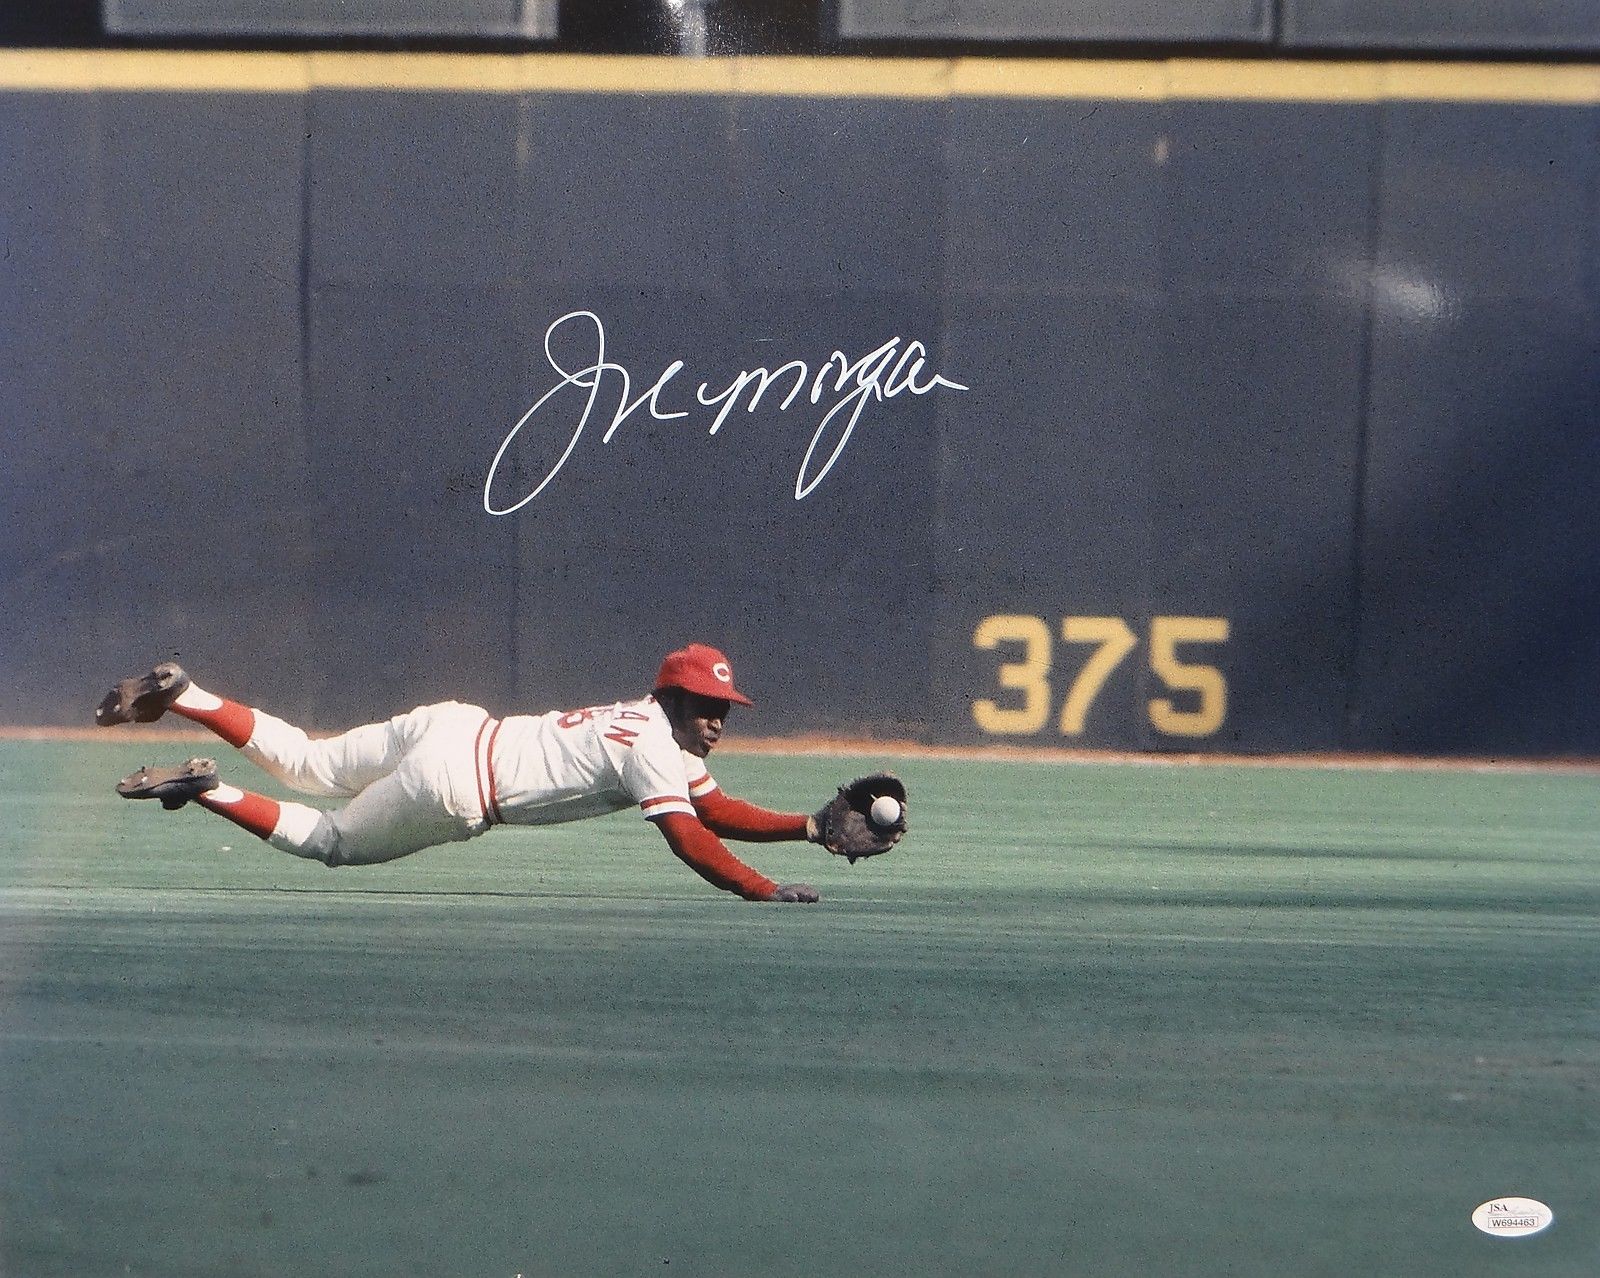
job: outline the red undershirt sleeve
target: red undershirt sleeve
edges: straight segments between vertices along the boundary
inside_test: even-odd
[[[727,795],[718,788],[708,793],[692,800],[700,819],[710,831],[721,837],[758,842],[805,840],[807,831],[806,815],[775,812]]]
[[[776,883],[739,860],[724,846],[716,835],[696,818],[680,812],[670,812],[650,818],[660,828],[673,853],[709,882],[721,889],[736,893],[748,900],[763,901],[772,899],[777,887]]]

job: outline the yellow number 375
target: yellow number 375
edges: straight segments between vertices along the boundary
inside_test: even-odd
[[[1220,669],[1178,660],[1180,644],[1221,643],[1230,638],[1227,618],[1162,616],[1150,621],[1149,667],[1171,691],[1189,693],[1192,707],[1181,709],[1167,696],[1148,701],[1149,722],[1160,733],[1179,737],[1205,737],[1219,730],[1227,713],[1227,684]],[[1020,695],[1006,706],[987,698],[974,701],[972,711],[977,727],[990,734],[1032,735],[1046,728],[1053,700],[1050,677],[1054,645],[1051,630],[1043,619],[1026,615],[1003,614],[986,617],[974,630],[973,646],[990,652],[1007,643],[1022,644],[1021,659],[1000,664],[997,676],[1000,687]],[[1138,647],[1138,636],[1121,617],[1065,617],[1060,628],[1061,639],[1070,644],[1092,645],[1093,650],[1071,683],[1057,718],[1060,733],[1070,736],[1082,735],[1093,703],[1115,669]]]

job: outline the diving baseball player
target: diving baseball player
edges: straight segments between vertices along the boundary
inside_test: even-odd
[[[118,793],[129,799],[157,799],[170,810],[194,801],[283,850],[333,867],[388,862],[426,847],[476,838],[495,826],[561,824],[634,806],[661,831],[672,851],[707,881],[748,900],[813,904],[819,896],[808,884],[779,885],[735,857],[720,840],[771,841],[809,839],[853,860],[890,850],[906,831],[904,784],[884,773],[847,786],[814,816],[773,812],[724,794],[704,764],[720,738],[732,703],[754,704],[735,688],[729,659],[711,646],[695,643],[666,655],[650,696],[601,706],[496,719],[481,707],[445,701],[319,741],[278,717],[202,690],[173,662],[117,683],[96,709],[101,726],[156,720],[169,711],[204,725],[290,788],[303,793],[349,798],[331,812],[252,793],[221,782],[215,760],[196,758],[174,768],[143,768],[117,784]],[[885,795],[892,799],[896,820],[883,821]]]

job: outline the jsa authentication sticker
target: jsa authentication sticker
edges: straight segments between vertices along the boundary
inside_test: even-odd
[[[1472,1213],[1472,1222],[1481,1232],[1498,1237],[1523,1237],[1541,1232],[1553,1222],[1553,1213],[1547,1205],[1536,1200],[1520,1197],[1505,1197],[1493,1199],[1478,1206]]]

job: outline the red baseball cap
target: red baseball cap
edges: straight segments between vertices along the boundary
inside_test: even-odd
[[[725,654],[706,644],[692,643],[683,648],[669,653],[663,660],[655,682],[656,689],[672,687],[713,698],[722,699],[748,706],[755,704],[735,688],[730,664]]]

